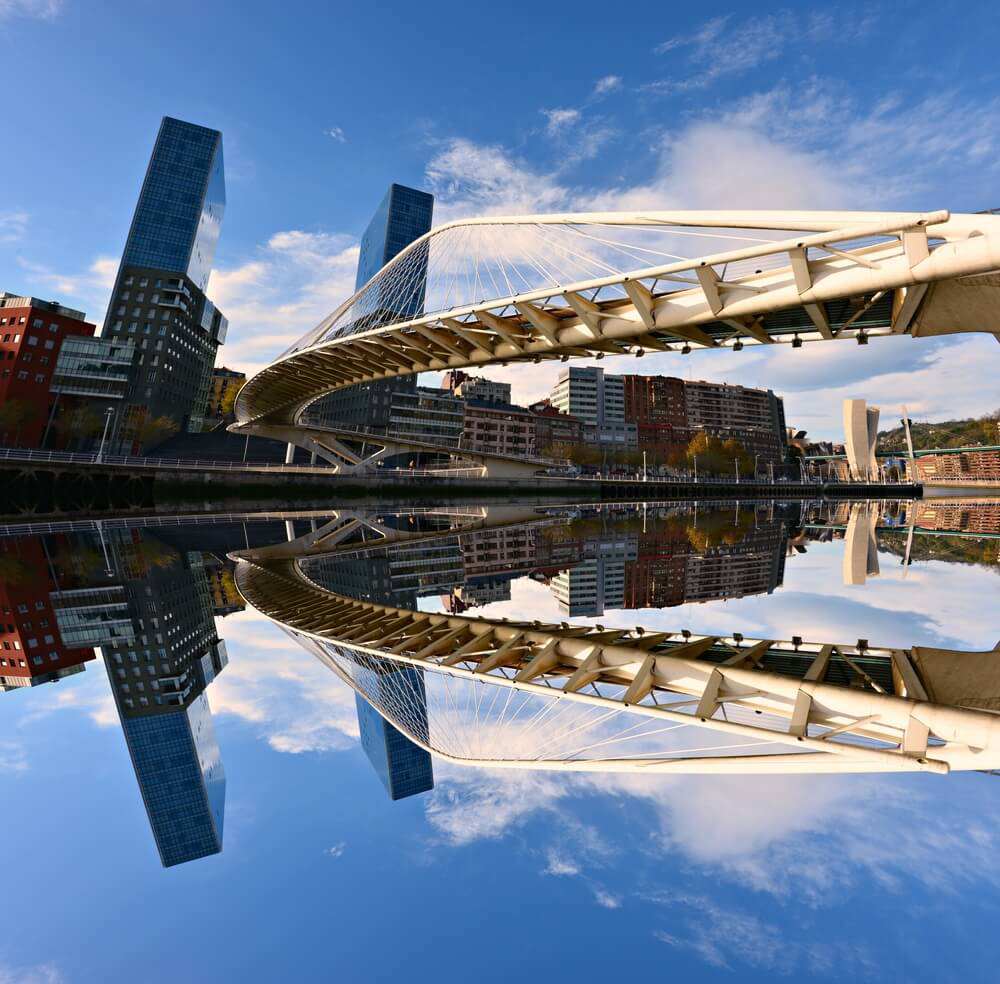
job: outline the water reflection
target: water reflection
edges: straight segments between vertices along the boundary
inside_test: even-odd
[[[209,703],[211,684],[229,663],[217,620],[243,609],[247,601],[275,618],[354,691],[361,746],[390,799],[402,799],[434,789],[431,750],[455,760],[521,768],[648,768],[709,756],[739,771],[770,767],[755,726],[833,746],[845,720],[855,720],[850,754],[799,753],[797,766],[809,771],[884,767],[878,756],[898,751],[896,769],[924,759],[968,765],[930,726],[926,736],[885,714],[860,726],[850,700],[894,695],[954,708],[994,709],[1000,690],[993,685],[995,654],[951,656],[941,649],[908,646],[900,638],[831,645],[832,639],[746,639],[736,631],[710,635],[547,623],[511,610],[517,584],[544,590],[557,616],[579,620],[773,594],[782,589],[786,567],[818,544],[843,539],[845,583],[858,585],[878,573],[878,554],[897,555],[905,569],[928,559],[996,568],[1000,510],[994,503],[950,502],[882,503],[647,504],[584,506],[454,506],[406,512],[337,511],[146,525],[146,520],[68,523],[60,530],[0,539],[1,689],[18,690],[71,679],[100,653],[160,859],[168,867],[222,850],[226,779]],[[740,672],[814,681],[848,693],[848,704],[782,712],[775,693],[717,690],[706,704],[706,686],[656,679],[653,664],[660,658],[699,661],[734,685]],[[692,714],[713,719],[716,733],[692,746],[684,734]],[[485,619],[481,635],[448,621],[458,615]],[[311,592],[274,605],[290,581]],[[625,652],[613,672],[593,654]],[[556,702],[541,687],[592,699]],[[545,663],[557,650],[572,651],[572,662]]]

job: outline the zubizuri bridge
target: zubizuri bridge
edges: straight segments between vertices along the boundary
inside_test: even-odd
[[[249,604],[279,625],[414,743],[444,760],[465,766],[557,772],[678,773],[824,773],[993,771],[1000,768],[1000,651],[966,652],[867,640],[763,639],[736,632],[699,634],[680,628],[671,631],[438,614],[372,602],[327,588],[343,559],[410,540],[428,548],[458,533],[554,521],[531,507],[505,506],[494,509],[474,507],[439,514],[450,523],[439,533],[410,535],[385,525],[383,517],[343,511],[290,542],[234,552],[236,586]]]
[[[466,451],[310,422],[309,407],[322,396],[348,386],[428,371],[652,352],[687,354],[694,349],[854,340],[859,345],[885,335],[933,336],[966,332],[1000,333],[1000,215],[938,212],[767,211],[648,211],[469,218],[443,224],[413,242],[311,332],[245,384],[235,403],[235,432],[273,438],[308,450],[340,472],[366,473],[389,457],[410,451],[434,452],[493,477],[537,474],[553,462]]]

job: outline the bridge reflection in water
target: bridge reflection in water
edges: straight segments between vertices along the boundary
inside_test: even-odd
[[[559,771],[696,772],[838,772],[992,770],[1000,765],[1000,680],[1000,650],[968,654],[926,647],[793,639],[751,639],[740,634],[714,635],[505,620],[423,612],[378,598],[362,599],[325,588],[322,542],[344,527],[333,519],[330,530],[316,529],[281,547],[236,553],[236,582],[245,599],[303,643],[412,742],[425,751],[465,765]],[[456,529],[418,534],[428,574],[443,559]],[[421,699],[410,684],[394,688],[388,664],[422,671]],[[364,541],[359,518],[346,521],[361,540],[354,553],[391,549]],[[873,530],[869,506],[853,511]],[[526,523],[536,530],[552,520],[540,515]],[[643,522],[635,512],[620,517],[622,525]],[[329,548],[346,559],[352,552],[341,543]],[[862,541],[866,558],[872,544],[867,531]]]
[[[222,850],[225,774],[209,706],[214,679],[228,665],[223,618],[250,604],[273,620],[355,692],[362,746],[390,798],[399,800],[434,788],[433,757],[474,767],[591,772],[832,772],[988,770],[999,768],[1000,652],[950,652],[893,639],[755,638],[749,634],[630,628],[630,613],[777,593],[802,552],[851,550],[851,522],[864,527],[855,547],[867,561],[871,544],[909,564],[930,559],[999,568],[1000,514],[994,504],[948,503],[782,503],[441,506],[406,511],[362,509],[208,517],[130,517],[8,527],[0,534],[0,576],[5,610],[0,685],[5,701],[32,700],[37,686],[54,680],[73,687],[99,649],[162,864],[181,864]],[[545,598],[546,621],[533,621],[516,599]]]

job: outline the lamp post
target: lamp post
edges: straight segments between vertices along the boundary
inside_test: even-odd
[[[736,483],[739,484],[740,480],[739,471],[739,467],[738,458],[734,456],[735,473],[736,479]]]
[[[698,482],[697,465],[697,455],[693,456],[694,474],[694,480],[696,484]]]
[[[760,454],[755,454],[754,461],[754,481],[756,482],[758,478],[758,465]]]
[[[642,455],[642,478],[643,482],[647,481],[647,453],[644,449]]]
[[[110,406],[105,410],[105,422],[99,449],[95,459],[95,463],[101,463],[109,425],[114,412],[114,407]]]

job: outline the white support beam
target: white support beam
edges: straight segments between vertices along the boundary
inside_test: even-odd
[[[561,326],[559,320],[535,305],[525,302],[516,302],[515,307],[521,315],[529,321],[550,347],[557,347],[559,344],[558,331]]]
[[[514,334],[521,328],[518,323],[510,319],[498,317],[487,311],[480,311],[477,316],[482,324],[497,334],[506,342],[520,352],[524,352],[524,346],[528,340],[519,334]]]
[[[651,329],[656,328],[655,319],[654,300],[650,291],[640,281],[624,278],[622,286],[634,306],[646,328]]]
[[[695,269],[695,273],[710,309],[716,315],[722,311],[723,303],[718,285],[719,279],[713,268],[707,265],[700,265]]]

